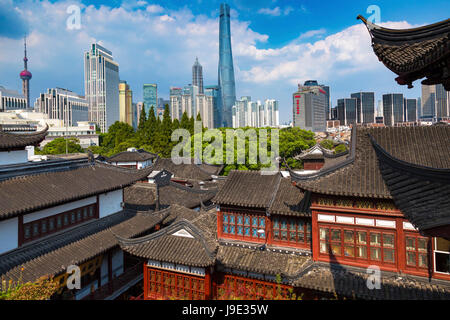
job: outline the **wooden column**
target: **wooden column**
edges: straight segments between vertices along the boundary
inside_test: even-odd
[[[19,215],[18,218],[18,247],[22,246],[24,238],[24,234],[23,219],[23,215]]]
[[[312,249],[312,258],[313,262],[318,260],[319,252],[319,243],[320,241],[319,236],[319,232],[317,215],[318,215],[317,211],[313,210],[312,213],[311,237]]]
[[[148,281],[149,283],[148,274],[149,271],[146,265],[146,262],[144,262],[143,265],[143,276],[144,286],[143,284],[144,290],[143,288],[144,292],[143,294],[144,300],[149,300],[148,291]]]
[[[397,235],[396,244],[397,260],[396,262],[397,268],[400,272],[404,272],[406,267],[405,238],[403,227],[403,221],[405,221],[401,218],[396,218],[396,227]]]

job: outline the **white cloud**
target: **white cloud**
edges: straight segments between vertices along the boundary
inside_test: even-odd
[[[299,43],[295,41],[279,49],[258,49],[254,47],[245,51],[252,55],[259,63],[241,72],[242,80],[255,83],[266,83],[280,81],[294,85],[306,78],[320,79],[325,82],[335,77],[355,73],[360,73],[371,70],[384,68],[372,51],[370,37],[366,28],[363,24],[357,24],[337,33],[328,36],[324,39],[309,43]],[[406,22],[391,22],[382,25],[400,29],[412,27]],[[320,30],[314,30],[305,33],[298,38],[304,38],[324,33]]]
[[[52,3],[48,1],[27,0],[17,6],[22,18],[30,27],[31,32],[28,37],[29,68],[33,74],[31,89],[33,99],[49,87],[65,87],[82,94],[84,90],[83,55],[93,41],[98,41],[113,52],[114,59],[120,64],[120,77],[131,85],[135,102],[142,98],[142,84],[146,82],[157,82],[160,95],[167,98],[169,86],[184,86],[191,82],[191,68],[197,55],[203,67],[205,84],[216,84],[219,46],[218,41],[219,24],[218,17],[195,16],[186,7],[175,10],[164,9],[158,12],[149,12],[147,3],[138,0],[132,10],[124,6],[118,8],[79,5],[82,9],[81,30],[66,30],[67,6],[74,1]],[[344,76],[386,69],[377,59],[371,48],[369,35],[362,22],[319,40],[315,37],[326,34],[324,29],[307,31],[283,47],[273,48],[267,46],[269,36],[251,30],[249,23],[232,18],[231,27],[237,94],[248,94],[257,99],[273,98],[287,101],[288,109],[292,91],[300,80],[313,79],[325,82]],[[20,80],[17,75],[22,69],[23,39],[12,39],[0,36],[0,84],[20,89]],[[406,28],[411,26],[405,22],[384,24],[393,28]],[[258,48],[261,43],[267,44],[265,49]],[[280,16],[284,10],[279,9]]]
[[[160,13],[164,11],[164,8],[159,5],[149,5],[146,7],[146,11],[150,13]]]
[[[268,8],[260,8],[262,9],[258,10],[258,13],[263,14],[274,16],[280,16],[281,12],[280,8],[278,7],[276,7],[272,9]]]
[[[320,29],[307,31],[307,32],[301,34],[297,39],[297,40],[301,40],[318,36],[322,35],[326,33],[326,30],[323,28]]]

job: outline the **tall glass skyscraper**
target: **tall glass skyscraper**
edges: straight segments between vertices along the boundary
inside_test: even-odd
[[[352,93],[350,98],[357,98],[357,123],[375,123],[375,96],[374,92],[360,92],[358,93]]]
[[[220,7],[219,38],[219,55],[218,78],[219,93],[218,106],[219,115],[218,115],[220,126],[228,127],[232,127],[232,107],[236,100],[234,71],[232,54],[230,24],[230,7],[223,2]]]
[[[200,63],[198,62],[198,58],[196,58],[196,60],[192,68],[192,85],[198,86],[199,90],[199,93],[202,94],[204,93],[203,82],[203,78],[202,67]]]
[[[148,115],[152,105],[153,106],[155,115],[156,117],[156,110],[158,106],[157,95],[157,84],[144,84],[143,87],[143,97],[144,107],[147,117]]]
[[[102,133],[105,133],[114,122],[119,121],[119,64],[113,60],[112,52],[98,44],[95,43],[91,45],[91,50],[85,53],[84,61],[85,75],[85,96],[89,105],[89,120],[97,123]]]

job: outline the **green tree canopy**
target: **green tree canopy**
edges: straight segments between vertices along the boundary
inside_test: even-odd
[[[66,154],[66,139],[62,137],[55,139],[44,146],[42,150],[36,149],[35,154],[47,155]],[[84,149],[80,145],[78,139],[74,138],[68,138],[67,143],[68,153],[84,153]]]

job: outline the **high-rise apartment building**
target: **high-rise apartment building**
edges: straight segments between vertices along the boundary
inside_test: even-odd
[[[129,124],[131,126],[133,126],[133,116],[134,116],[133,112],[132,91],[131,91],[129,86],[126,81],[120,81],[119,86],[119,121]]]
[[[90,51],[85,52],[84,58],[85,78],[85,96],[89,105],[89,121],[95,122],[103,133],[107,131],[110,125],[119,120],[120,116],[119,111],[119,64],[113,60],[112,52],[97,43],[93,43]]]
[[[298,85],[298,91],[293,94],[293,121],[294,127],[300,127],[301,129],[310,130],[316,132],[322,132],[326,131],[326,112],[325,108],[326,104],[326,93],[322,88],[315,80],[308,80],[302,85]]]
[[[232,107],[235,103],[236,99],[234,71],[232,53],[230,23],[230,8],[227,4],[223,3],[220,6],[219,35],[219,65],[218,69],[219,103],[218,111],[219,110],[218,119],[219,117],[220,126],[231,127],[232,125]]]
[[[64,126],[77,126],[78,122],[84,122],[89,120],[89,106],[87,101],[84,96],[81,96],[69,90],[60,88],[52,88],[47,90],[47,93],[41,93],[39,97],[35,100],[34,108],[36,112],[42,113],[47,115],[49,119],[53,119],[62,120]]]
[[[145,111],[147,115],[148,115],[151,108],[153,105],[155,115],[156,117],[156,110],[158,106],[157,89],[157,84],[144,84],[143,87],[143,99]]]
[[[198,94],[196,97],[196,102],[198,113],[200,116],[202,120],[203,126],[212,129],[214,126],[213,112],[214,108],[214,103],[213,98],[212,96],[208,96],[204,94]]]
[[[352,93],[350,97],[357,99],[356,112],[357,119],[357,123],[361,124],[362,123],[366,124],[375,122],[375,96],[374,92],[359,92],[357,93]]]
[[[196,58],[196,60],[192,68],[192,85],[194,85],[198,87],[199,89],[199,93],[202,94],[204,93],[203,80],[203,72],[201,64],[198,62],[198,58]]]
[[[233,121],[233,128],[244,127],[274,127],[279,126],[279,101],[272,99],[266,99],[263,105],[260,101],[251,101],[251,97],[247,96],[243,96],[239,101],[238,99],[232,109]]]
[[[404,113],[404,99],[403,94],[394,94],[385,94],[382,96],[383,104],[383,110],[384,124],[387,126],[393,126],[397,123],[403,122],[405,118]]]
[[[428,118],[434,118],[436,115],[435,111],[436,109],[436,86],[434,85],[422,85],[421,108],[421,117]]]

